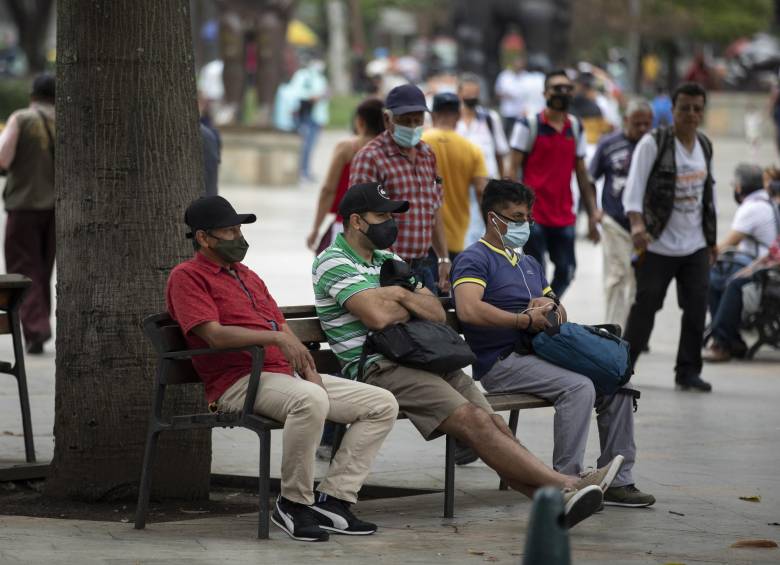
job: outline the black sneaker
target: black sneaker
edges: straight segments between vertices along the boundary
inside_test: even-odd
[[[284,531],[293,539],[301,541],[328,541],[329,533],[320,527],[317,513],[313,512],[313,507],[291,501],[284,498],[280,495],[276,501],[271,518],[272,522]]]
[[[316,503],[310,507],[315,512],[315,518],[322,529],[341,534],[352,535],[369,535],[375,533],[378,528],[376,525],[359,519],[351,512],[349,503],[334,497],[320,494]]]
[[[475,461],[479,458],[475,451],[469,446],[456,440],[455,442],[454,459],[455,464],[460,466],[469,464]]]
[[[676,384],[679,389],[684,391],[693,389],[694,390],[702,392],[711,392],[712,388],[711,384],[701,379],[699,375],[695,375],[687,377],[676,377]]]

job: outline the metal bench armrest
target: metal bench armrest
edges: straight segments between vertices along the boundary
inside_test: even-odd
[[[261,370],[264,362],[264,349],[257,346],[253,346],[250,350],[252,357],[252,366],[241,417],[242,421],[246,416],[254,414],[254,404],[258,389]]]

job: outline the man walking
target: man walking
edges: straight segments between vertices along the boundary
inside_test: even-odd
[[[436,157],[429,145],[422,140],[424,113],[427,109],[424,93],[411,83],[393,88],[387,95],[385,106],[385,131],[361,149],[352,160],[349,185],[373,182],[381,183],[389,199],[410,201],[409,213],[397,219],[398,235],[392,250],[408,263],[427,289],[436,292],[436,277],[438,273],[438,287],[445,292],[449,290],[449,274],[451,266],[441,208],[443,195],[441,179],[438,175]],[[432,246],[434,254],[429,254]]]
[[[55,118],[54,114],[55,80],[51,74],[41,74],[34,79],[29,107],[12,113],[0,137],[0,169],[6,169],[8,175],[3,196],[7,213],[5,241],[6,272],[23,274],[32,280],[32,285],[19,310],[28,354],[43,354],[43,346],[52,336],[50,323],[51,305],[51,292],[50,283],[55,256],[55,215],[54,152]]]
[[[455,131],[460,115],[460,100],[455,93],[441,93],[434,96],[432,112],[433,128],[426,131],[422,138],[424,142],[428,143],[436,156],[437,166],[443,182],[444,199],[442,209],[449,258],[452,259],[464,249],[465,236],[469,227],[470,211],[469,199],[470,187],[474,186],[477,200],[481,199],[488,175],[482,151],[476,146]]]
[[[546,273],[545,255],[549,254],[555,270],[551,286],[557,296],[562,296],[573,279],[576,267],[575,248],[575,216],[571,183],[572,172],[576,172],[577,184],[589,218],[589,238],[596,243],[600,238],[597,226],[601,215],[595,204],[595,190],[589,178],[585,163],[586,146],[581,121],[567,113],[572,97],[573,85],[564,70],[554,70],[546,75],[544,92],[547,106],[541,113],[518,120],[509,142],[512,149],[510,174],[534,190],[536,198],[532,213],[535,221],[525,252],[537,259]]]
[[[603,214],[601,221],[602,232],[603,272],[607,322],[625,327],[629,310],[634,299],[635,289],[635,277],[631,263],[633,248],[630,232],[630,225],[623,209],[622,196],[629,170],[632,155],[639,140],[650,129],[652,122],[652,109],[647,101],[636,99],[629,102],[624,119],[624,129],[601,139],[590,166],[590,174],[594,182],[604,177],[604,184],[601,195],[601,207]]]
[[[679,306],[683,310],[675,369],[676,383],[681,389],[709,392],[712,386],[701,379],[702,361],[701,350],[707,305],[709,267],[716,258],[716,218],[711,141],[698,129],[702,122],[706,101],[706,90],[696,83],[682,83],[673,94],[673,125],[659,128],[644,136],[636,147],[623,197],[623,205],[629,219],[633,245],[641,255],[636,264],[637,295],[629,314],[625,336],[631,347],[631,355],[634,365],[653,330],[655,313],[661,309],[670,281],[675,278]]]
[[[489,178],[503,178],[505,174],[505,159],[509,152],[509,148],[500,118],[496,112],[480,105],[481,95],[480,77],[472,73],[464,73],[459,80],[458,89],[458,95],[461,101],[460,118],[456,127],[456,132],[479,147],[482,152]],[[466,235],[465,245],[468,246],[477,241],[484,231],[484,224],[482,220],[479,204],[474,189],[470,194],[470,213],[469,228]]]
[[[582,472],[591,414],[596,406],[601,449],[598,465],[604,466],[619,456],[625,459],[612,485],[604,494],[605,504],[636,507],[653,505],[654,496],[640,492],[635,486],[632,472],[636,449],[633,434],[634,425],[632,397],[619,391],[611,396],[597,395],[592,382],[588,377],[552,364],[535,355],[527,346],[536,334],[551,325],[547,318],[554,307],[565,322],[566,310],[545,294],[550,292],[546,279],[535,259],[521,252],[530,232],[530,210],[534,199],[532,191],[521,184],[506,180],[490,180],[481,203],[487,228],[482,239],[468,248],[453,261],[452,282],[456,309],[466,340],[477,357],[473,375],[490,393],[531,393],[552,402],[555,407],[553,468],[564,474],[577,474]]]

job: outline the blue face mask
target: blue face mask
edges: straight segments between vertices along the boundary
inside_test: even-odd
[[[499,217],[498,219],[507,226],[507,230],[506,234],[499,233],[505,245],[513,249],[522,248],[527,242],[530,236],[530,224],[528,221],[520,223],[521,222],[508,222]]]
[[[394,124],[393,138],[398,145],[402,147],[409,148],[416,146],[420,142],[423,131],[423,126],[415,127],[410,127]]]

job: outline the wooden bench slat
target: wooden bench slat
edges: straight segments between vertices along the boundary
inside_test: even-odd
[[[317,318],[306,318],[304,319],[290,319],[286,321],[290,328],[301,341],[305,343],[311,342],[318,343],[326,343],[327,339]]]
[[[495,411],[499,411],[517,409],[526,409],[552,406],[552,404],[546,400],[530,394],[522,393],[516,393],[512,394],[486,394],[485,396]]]

